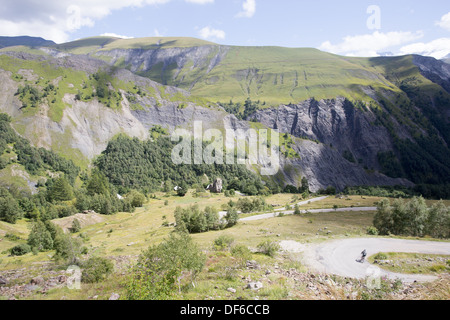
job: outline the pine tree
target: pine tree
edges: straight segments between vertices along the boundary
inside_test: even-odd
[[[65,177],[61,177],[57,179],[56,179],[53,184],[49,191],[49,199],[52,201],[66,201],[71,200],[75,197],[74,196],[72,188],[69,183]]]

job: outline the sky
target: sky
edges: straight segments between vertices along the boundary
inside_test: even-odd
[[[412,53],[432,56],[439,59],[450,54],[450,0],[388,0],[343,0],[317,0],[313,1],[293,0],[58,0],[3,0],[0,9],[0,36],[16,36],[25,35],[42,37],[60,43],[93,36],[106,35],[127,38],[172,36],[170,37],[192,37],[227,45],[254,46],[311,47],[342,55],[355,56],[399,55]]]

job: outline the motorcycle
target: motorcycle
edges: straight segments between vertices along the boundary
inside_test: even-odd
[[[365,261],[365,259],[367,255],[366,250],[365,250],[361,253],[361,257],[358,259],[356,259],[356,262],[360,263],[364,263]]]

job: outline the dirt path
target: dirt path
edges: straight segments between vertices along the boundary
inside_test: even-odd
[[[353,239],[336,240],[317,244],[310,244],[306,245],[292,241],[281,241],[280,244],[283,250],[295,253],[302,253],[302,262],[312,270],[319,272],[353,278],[363,279],[369,277],[387,277],[391,279],[401,279],[404,283],[431,281],[435,280],[436,276],[425,275],[401,274],[387,271],[379,268],[367,262],[363,263],[355,262],[359,257],[361,252],[366,248],[368,256],[383,252],[398,252],[413,253],[436,254],[450,255],[450,242],[442,242],[377,238],[355,238]]]

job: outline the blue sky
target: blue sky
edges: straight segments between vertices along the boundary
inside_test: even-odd
[[[49,1],[21,0],[3,0],[0,10],[0,35],[26,35],[39,36],[59,42],[63,42],[91,36],[110,34],[127,37],[178,36],[201,38],[222,44],[235,45],[303,47],[313,47],[343,55],[371,56],[389,53],[399,54],[416,53],[434,56],[440,58],[450,53],[450,2],[441,0],[415,1],[396,0],[392,1],[376,0],[369,1],[359,0],[334,1],[328,0],[305,1],[291,0],[103,0],[71,0]]]

